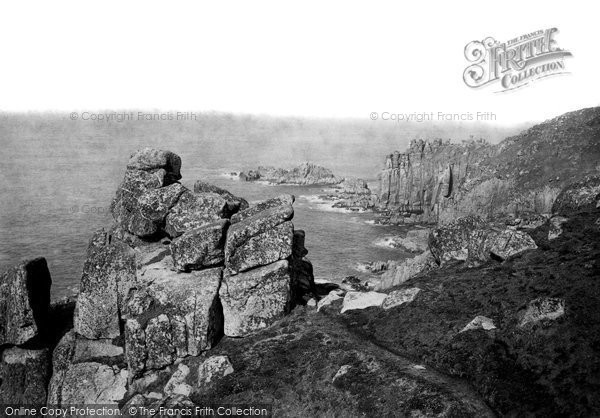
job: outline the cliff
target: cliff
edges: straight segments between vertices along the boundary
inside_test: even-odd
[[[487,219],[507,217],[518,218],[538,214],[547,214],[561,189],[571,182],[598,171],[600,158],[600,107],[595,107],[568,113],[534,126],[518,135],[508,138],[496,145],[491,145],[481,141],[471,141],[455,144],[438,140],[429,141],[413,140],[404,154],[397,151],[387,156],[381,175],[379,208],[397,216],[398,220],[406,219],[419,222],[446,223],[461,216],[479,215]]]

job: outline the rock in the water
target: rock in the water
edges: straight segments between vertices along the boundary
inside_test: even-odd
[[[6,349],[2,352],[2,359],[0,363],[0,404],[6,405],[9,404],[15,405],[42,406],[46,404],[47,397],[47,393],[46,389],[50,378],[50,354],[49,349],[31,350],[14,347]]]
[[[519,326],[522,327],[528,324],[534,324],[543,321],[555,320],[565,314],[565,301],[558,298],[538,298],[530,302],[520,322]]]
[[[283,260],[242,273],[235,275],[225,274],[219,293],[223,307],[224,321],[224,335],[235,337],[244,336],[254,331],[265,328],[284,315],[289,309],[291,297],[289,266],[287,260]]]
[[[334,175],[329,169],[307,162],[306,162],[290,170],[271,167],[260,167],[256,170],[251,170],[247,173],[240,173],[240,178],[247,181],[261,180],[276,184],[314,185],[321,184],[337,184],[343,181],[343,179]]]
[[[213,346],[222,333],[223,321],[219,307],[218,292],[223,268],[215,268],[187,273],[180,273],[164,268],[165,264],[160,261],[154,271],[151,283],[132,290],[127,303],[127,311],[125,327],[125,337],[126,355],[130,373],[135,376],[148,369],[157,369],[173,363],[176,359],[191,355],[197,355]]]
[[[384,309],[390,309],[397,306],[413,301],[421,290],[415,286],[414,288],[409,288],[396,290],[389,293],[383,302],[382,307]]]
[[[195,193],[215,193],[220,195],[227,200],[228,204],[232,207],[237,207],[241,210],[246,210],[249,206],[248,202],[244,199],[236,196],[226,190],[214,185],[198,180],[194,185],[193,189]]]
[[[239,213],[232,217],[232,224],[228,231],[225,252],[225,264],[228,271],[233,274],[259,266],[263,266],[273,262],[287,258],[292,254],[293,232],[293,225],[290,221],[294,214],[292,205],[293,197],[289,195],[284,195],[277,198],[268,200]]]
[[[477,316],[464,327],[460,332],[460,333],[472,330],[481,329],[488,331],[488,330],[497,329],[493,322],[493,320],[484,316]]]
[[[556,214],[568,216],[574,212],[588,208],[596,208],[600,199],[600,175],[590,175],[579,181],[571,184],[564,189],[557,197],[552,208],[552,212]]]
[[[214,222],[221,219],[228,218],[239,210],[239,206],[235,206],[231,207],[227,201],[221,195],[214,193],[193,193],[186,189],[181,195],[175,205],[170,209],[165,221],[165,230],[172,238],[177,237],[185,232]]]
[[[346,293],[341,311],[343,313],[349,310],[364,309],[375,306],[378,307],[382,306],[383,303],[387,296],[385,293],[380,293],[372,291],[368,292],[356,292],[352,291]]]
[[[101,229],[94,234],[90,242],[80,284],[80,290],[75,311],[74,325],[77,333],[90,339],[103,338],[113,338],[120,335],[120,329],[119,325],[120,311],[130,288],[135,281],[135,253],[131,247]]]
[[[550,227],[548,233],[548,240],[553,240],[557,238],[561,235],[563,231],[561,226],[568,221],[568,218],[560,216],[555,216],[550,219],[549,224]]]
[[[175,267],[181,271],[186,271],[204,268],[221,264],[224,262],[225,233],[229,224],[229,220],[223,219],[189,231],[174,240],[171,244],[171,251]]]
[[[209,384],[234,372],[234,369],[228,357],[223,355],[219,355],[215,356],[211,356],[198,366],[198,379],[197,386],[200,388],[204,388]]]
[[[8,344],[15,345],[23,344],[32,339],[45,333],[50,299],[51,278],[44,257],[25,261],[9,269],[0,276],[0,345]]]

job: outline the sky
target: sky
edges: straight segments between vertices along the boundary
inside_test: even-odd
[[[331,118],[369,118],[374,111],[379,115],[426,112],[445,113],[494,112],[496,124],[509,124],[543,120],[568,111],[600,104],[600,87],[597,25],[598,6],[594,2],[560,1],[443,2],[331,1],[232,1],[222,2],[162,1],[84,1],[3,2],[0,8],[0,111],[79,111],[141,109],[212,111],[262,115]],[[490,36],[503,41],[550,26],[558,28],[557,45],[572,52],[573,57],[566,60],[567,75],[546,78],[511,93],[495,93],[493,89],[468,89],[461,75],[468,64],[463,54],[466,43]]]

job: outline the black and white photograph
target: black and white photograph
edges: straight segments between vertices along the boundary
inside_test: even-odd
[[[594,2],[527,1],[273,1],[38,1],[0,3],[0,242],[0,417],[170,417],[448,417],[600,417],[600,37],[596,31],[600,9]]]

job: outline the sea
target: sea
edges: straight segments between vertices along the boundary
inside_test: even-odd
[[[200,179],[224,188],[252,203],[285,193],[295,195],[294,227],[306,231],[306,245],[316,278],[338,282],[351,275],[367,278],[366,263],[374,261],[401,260],[412,255],[404,250],[390,247],[389,238],[407,233],[405,227],[375,225],[372,213],[358,213],[332,208],[330,203],[319,200],[325,186],[275,186],[238,180],[230,173],[266,165],[290,168],[307,160],[329,168],[337,175],[361,177],[376,191],[378,186],[377,176],[386,155],[396,149],[403,149],[412,137],[433,135],[440,132],[417,132],[374,129],[372,125],[327,121],[283,120],[264,117],[239,117],[210,113],[199,120],[183,123],[175,121],[130,121],[125,123],[77,120],[58,114],[0,114],[1,185],[0,190],[0,272],[25,259],[46,257],[53,281],[52,298],[58,298],[77,293],[89,239],[96,229],[110,226],[112,221],[109,205],[122,179],[129,156],[137,149],[151,147],[171,150],[182,157],[182,183],[189,188]]]

